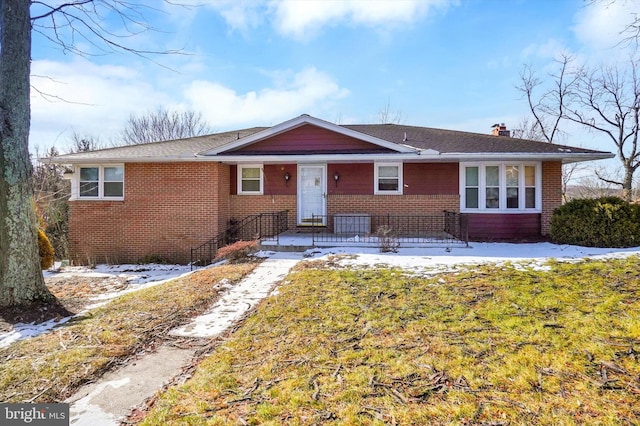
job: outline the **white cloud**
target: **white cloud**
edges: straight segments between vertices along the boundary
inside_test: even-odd
[[[340,1],[313,0],[305,1],[285,0],[287,1],[272,0],[270,5],[275,17],[275,25],[278,31],[284,35],[300,39],[305,39],[325,26],[345,23],[386,29],[390,27],[406,24],[410,24],[426,16],[431,9],[436,8],[446,9],[453,1],[447,0],[418,0],[374,1],[362,0]]]
[[[215,82],[201,80],[192,82],[184,93],[187,101],[197,111],[201,111],[206,119],[215,125],[224,127],[233,126],[274,124],[300,114],[305,113],[317,114],[324,112],[330,112],[334,102],[348,95],[348,90],[341,88],[330,76],[313,68],[309,68],[290,76],[287,82],[283,82],[282,74],[277,72],[280,83],[275,87],[241,93]]]
[[[622,32],[640,13],[640,3],[636,0],[619,0],[615,1],[602,1],[590,3],[581,8],[575,16],[573,30],[577,38],[587,46],[593,49],[610,49],[616,47],[625,36]]]
[[[311,37],[324,27],[339,24],[366,26],[381,29],[386,29],[413,23],[427,15],[433,9],[446,10],[449,5],[457,4],[459,0],[342,0],[338,1],[318,0],[301,1],[297,0],[211,0],[204,3],[218,11],[232,30],[246,31],[259,25],[265,20],[271,20],[273,25],[279,33],[285,36],[303,40]]]
[[[131,112],[142,110],[154,105],[163,104],[169,101],[168,96],[156,92],[141,73],[134,69],[122,66],[106,65],[102,66],[94,64],[83,58],[76,58],[70,62],[58,62],[46,60],[37,60],[32,63],[31,94],[31,104],[32,114],[30,140],[32,146],[47,147],[54,144],[59,147],[66,145],[72,131],[97,137],[106,142],[121,130],[124,123]]]
[[[154,87],[149,75],[125,66],[96,65],[83,58],[77,58],[70,62],[34,61],[32,67],[32,90],[31,94],[32,112],[30,143],[32,148],[38,147],[41,151],[53,145],[64,151],[68,145],[72,132],[99,138],[104,143],[110,143],[121,131],[131,113],[144,114],[160,105],[170,109],[190,109],[202,113],[205,119],[216,129],[231,129],[237,126],[248,126],[273,124],[303,113],[332,115],[337,101],[348,95],[348,90],[342,88],[328,75],[312,67],[296,73],[289,71],[271,71],[272,83],[266,87],[244,93],[238,93],[233,89],[211,80],[188,81],[180,86],[179,76],[171,81],[164,81],[164,86]]]
[[[522,50],[521,57],[525,60],[529,60],[533,58],[538,59],[555,59],[561,54],[568,54],[569,50],[559,40],[551,38],[541,43],[532,43]]]

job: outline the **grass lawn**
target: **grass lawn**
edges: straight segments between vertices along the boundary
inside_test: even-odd
[[[81,385],[99,376],[105,371],[148,347],[158,343],[167,338],[168,331],[187,322],[190,318],[205,311],[219,296],[218,283],[224,280],[234,284],[255,268],[256,262],[221,266],[196,272],[190,275],[120,297],[104,306],[72,320],[55,331],[32,338],[20,341],[0,350],[0,402],[53,402],[63,400]]]
[[[542,271],[516,265],[484,266],[466,271],[423,277],[395,269],[329,269],[322,262],[305,262],[292,273],[276,295],[266,299],[241,328],[201,363],[191,380],[162,394],[142,424],[150,425],[183,424],[334,424],[338,425],[517,424],[637,424],[640,414],[640,258],[632,257],[621,260],[551,263]]]

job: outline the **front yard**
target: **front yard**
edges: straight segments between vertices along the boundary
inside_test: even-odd
[[[329,425],[370,424],[457,424],[496,425],[519,424],[637,424],[640,413],[640,258],[636,254],[622,259],[493,264],[437,270],[358,266],[351,254],[301,262],[272,296],[262,302],[230,338],[207,348],[210,354],[204,357],[189,380],[156,396],[146,414],[140,410],[129,420],[147,425],[184,424],[325,424]],[[166,332],[202,312],[221,296],[221,285],[237,283],[255,267],[255,263],[216,266],[159,285],[122,296],[52,332],[17,342],[0,350],[0,400],[4,402],[55,402],[68,397],[78,386],[168,339]]]
[[[420,276],[398,269],[340,269],[338,259],[302,263],[277,293],[266,301],[231,338],[201,363],[192,379],[161,394],[143,425],[187,424],[491,424],[636,424],[640,414],[640,258],[633,256],[625,259],[548,264],[545,268],[530,268],[519,265],[485,266],[454,272]]]

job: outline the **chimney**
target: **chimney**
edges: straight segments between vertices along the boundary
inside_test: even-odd
[[[507,130],[505,123],[502,123],[498,124],[494,124],[492,127],[492,135],[497,136],[504,136],[509,137],[511,136],[510,131],[511,130]]]

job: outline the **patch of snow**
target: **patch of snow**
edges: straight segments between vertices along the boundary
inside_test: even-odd
[[[73,404],[74,411],[71,415],[70,423],[75,426],[110,425],[119,426],[120,422],[114,415],[98,405],[92,403],[92,400],[103,392],[108,386],[116,389],[127,385],[130,380],[128,377],[123,379],[110,381],[101,383],[90,393]]]
[[[272,292],[275,284],[284,279],[294,265],[302,259],[302,253],[271,253],[268,258],[255,268],[253,272],[236,285],[229,288],[228,292],[223,294],[220,298],[208,312],[193,319],[191,323],[173,330],[168,334],[184,337],[214,337],[221,334],[246,313]],[[263,252],[260,256],[267,256]]]

